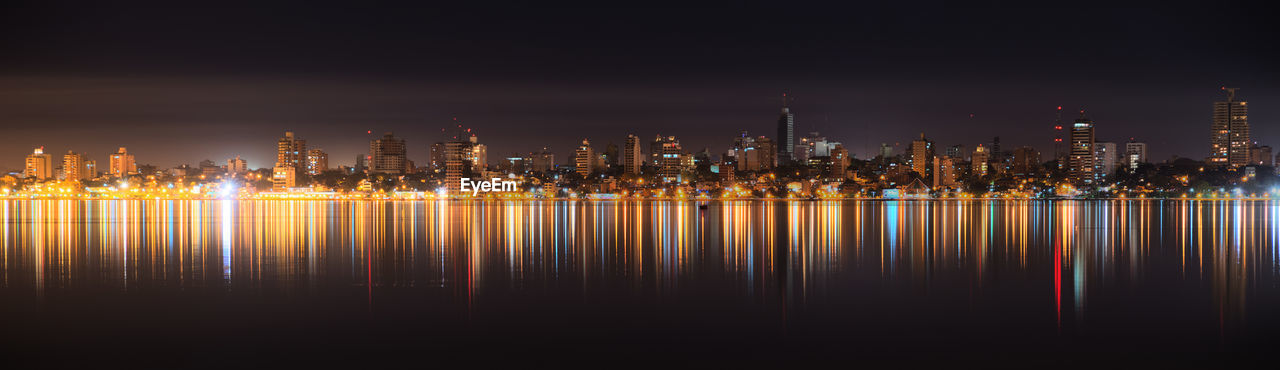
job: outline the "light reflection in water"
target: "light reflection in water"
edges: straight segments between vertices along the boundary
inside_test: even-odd
[[[1261,282],[1275,282],[1280,241],[1280,203],[1265,201],[865,201],[714,201],[704,210],[693,202],[639,201],[590,201],[400,202],[121,200],[12,200],[1,203],[0,285],[8,292],[30,292],[36,299],[49,290],[82,289],[129,290],[156,286],[259,290],[289,294],[310,294],[337,286],[362,288],[372,308],[381,288],[439,289],[470,307],[485,296],[517,291],[572,289],[588,294],[608,289],[665,298],[693,286],[731,291],[749,301],[805,306],[836,296],[858,296],[849,281],[905,282],[901,289],[923,291],[963,285],[975,292],[1010,281],[1031,281],[1053,300],[1045,306],[1058,320],[1084,324],[1094,290],[1161,284],[1176,287],[1207,285],[1224,326],[1237,325],[1245,318],[1246,300]],[[1168,282],[1163,269],[1174,268],[1179,281]]]

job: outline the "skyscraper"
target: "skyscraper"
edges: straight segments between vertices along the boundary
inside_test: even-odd
[[[63,169],[64,179],[68,181],[76,181],[87,180],[92,178],[87,172],[86,162],[84,156],[77,154],[72,151],[67,151],[69,152],[63,156]]]
[[[320,149],[312,149],[307,152],[306,169],[306,173],[309,175],[318,175],[327,170],[328,170],[328,158],[327,153]]]
[[[1117,145],[1113,142],[1097,142],[1095,145],[1095,165],[1097,169],[1096,178],[1100,179],[1111,175],[1115,172],[1117,163],[1120,158],[1117,151]]]
[[[1140,164],[1147,162],[1147,144],[1138,142],[1128,142],[1125,146],[1125,154],[1124,161],[1130,170],[1136,170]]]
[[[1095,127],[1093,121],[1085,117],[1082,109],[1080,118],[1076,119],[1071,128],[1071,144],[1069,158],[1070,165],[1069,174],[1071,180],[1080,184],[1093,184],[1096,175],[1095,133]]]
[[[371,161],[369,169],[371,173],[402,174],[406,173],[407,157],[405,140],[394,137],[393,133],[387,131],[382,138],[378,139],[372,140],[370,144],[370,155]]]
[[[109,170],[108,175],[116,177],[123,177],[137,173],[137,166],[133,155],[127,153],[126,147],[120,147],[117,152],[110,155],[109,158]]]
[[[790,164],[795,158],[794,151],[794,115],[790,112],[785,93],[783,96],[783,106],[777,124],[777,135],[774,142],[777,147],[777,154],[776,159],[778,164]]]
[[[454,140],[444,143],[444,163],[446,179],[445,184],[449,194],[454,195],[460,194],[461,190],[461,179],[466,166],[466,159],[469,146],[468,142]]]
[[[830,177],[842,179],[848,177],[849,172],[848,170],[851,160],[849,153],[843,146],[837,143],[833,145],[829,148],[829,156],[831,164]]]
[[[985,177],[989,171],[989,166],[990,154],[987,147],[985,147],[981,144],[978,144],[975,148],[971,156],[971,171],[974,177]]]
[[[40,147],[34,149],[32,154],[28,155],[25,160],[24,177],[29,178],[33,178],[39,180],[46,180],[53,176],[53,168],[51,155],[44,153],[44,148]]]
[[[661,158],[662,148],[664,141],[664,137],[658,134],[652,142],[650,142],[649,156],[650,158],[650,165],[657,167],[661,165]]]
[[[641,152],[640,139],[634,135],[628,135],[624,145],[623,161],[624,173],[634,175],[639,175],[643,162],[643,157]]]
[[[365,173],[368,169],[368,164],[369,158],[367,154],[358,154],[355,159],[355,162],[353,168],[353,172],[358,173]]]
[[[435,142],[430,147],[429,160],[428,165],[430,169],[436,172],[443,170],[445,163],[444,164],[445,142]]]
[[[472,171],[477,172],[484,171],[487,167],[487,145],[472,141],[466,151],[467,156],[466,160],[470,162]]]
[[[584,177],[589,176],[593,170],[594,152],[587,139],[583,139],[582,143],[575,151],[574,163],[576,172]]]
[[[663,182],[676,182],[681,180],[680,175],[685,163],[684,164],[683,152],[681,146],[674,136],[670,136],[663,142],[661,154],[662,160],[659,171]]]
[[[920,139],[912,141],[910,151],[911,156],[910,159],[912,171],[916,172],[924,179],[929,179],[932,172],[932,161],[934,157],[934,152],[933,143],[925,138],[924,133],[920,133]]]
[[[1273,165],[1272,158],[1272,150],[1270,146],[1262,145],[1261,146],[1254,143],[1249,150],[1248,165],[1260,165],[1271,166]]]
[[[545,147],[539,152],[531,153],[533,171],[538,172],[547,172],[552,171],[555,167],[555,154],[549,148]]]
[[[618,165],[619,155],[620,150],[616,144],[611,142],[607,145],[603,154],[604,160],[604,168],[612,167]]]
[[[1041,155],[1039,151],[1030,146],[1023,146],[1014,150],[1013,155],[1013,162],[1012,167],[1014,175],[1021,176],[1029,176],[1037,172],[1039,168]]]
[[[952,187],[957,184],[955,162],[953,158],[948,156],[934,157],[932,162],[933,170],[932,186],[936,188],[941,187]]]
[[[1247,102],[1236,100],[1236,88],[1228,88],[1224,87],[1221,89],[1227,93],[1226,101],[1213,102],[1213,120],[1211,128],[1211,151],[1208,160],[1209,164],[1237,166],[1245,165],[1248,161],[1248,149],[1251,142],[1247,114]]]
[[[284,137],[280,138],[277,143],[277,159],[274,167],[288,166],[295,168],[295,174],[300,173],[305,173],[306,169],[306,142],[294,136],[293,132],[286,132]]]

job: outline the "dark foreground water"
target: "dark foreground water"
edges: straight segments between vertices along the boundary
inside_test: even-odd
[[[122,363],[148,367],[271,365],[301,366],[407,363],[419,368],[448,363],[584,366],[598,367],[642,363],[694,364],[834,362],[840,364],[976,361],[1020,368],[1119,356],[1148,365],[1214,364],[1269,355],[1280,332],[1280,203],[1267,201],[948,201],[712,202],[703,210],[694,202],[640,202],[28,201],[0,201],[0,352],[6,365],[88,365]]]

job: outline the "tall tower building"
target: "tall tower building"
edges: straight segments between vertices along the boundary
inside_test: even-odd
[[[1248,152],[1251,141],[1247,116],[1247,102],[1236,98],[1237,88],[1229,88],[1223,87],[1222,89],[1227,95],[1226,101],[1213,102],[1213,117],[1211,137],[1211,150],[1208,160],[1210,164],[1220,165],[1241,166],[1248,162]]]
[[[658,134],[652,142],[650,142],[649,157],[650,164],[653,166],[661,166],[661,158],[662,148],[664,141],[664,137]]]
[[[931,174],[932,164],[931,162],[934,158],[934,152],[933,143],[925,138],[924,133],[920,133],[920,139],[912,141],[910,150],[911,158],[910,158],[912,170],[920,175],[922,178],[929,179]]]
[[[372,140],[370,146],[370,155],[371,161],[369,171],[373,173],[400,174],[406,173],[407,157],[405,140],[394,137],[393,133],[387,131],[382,138],[378,139]]]
[[[1014,150],[1012,168],[1014,174],[1018,176],[1029,176],[1038,172],[1040,165],[1041,153],[1032,146],[1023,146]]]
[[[641,150],[640,141],[639,137],[632,135],[628,135],[624,145],[623,161],[624,173],[634,175],[639,175],[643,162],[643,156]]]
[[[51,155],[44,153],[44,148],[40,147],[33,150],[33,153],[27,156],[25,160],[24,177],[29,178],[33,178],[39,180],[46,180],[53,176],[53,167]]]
[[[948,156],[934,157],[932,162],[933,170],[933,174],[932,183],[934,188],[943,187],[952,187],[957,184],[955,162],[953,158]]]
[[[783,106],[777,124],[777,136],[775,140],[777,147],[777,159],[778,164],[790,164],[795,158],[794,141],[794,115],[790,112],[786,96],[787,95],[783,94]]]
[[[659,173],[664,182],[675,182],[681,180],[680,175],[684,164],[682,156],[683,152],[681,146],[674,136],[670,136],[663,142],[661,154],[662,161],[660,166]]]
[[[1114,173],[1118,162],[1120,158],[1117,146],[1114,142],[1097,142],[1094,147],[1095,155],[1096,178],[1101,179]]]
[[[1136,170],[1140,164],[1147,162],[1147,144],[1138,142],[1129,142],[1125,144],[1125,154],[1124,161],[1130,170]]]
[[[581,145],[576,149],[574,159],[575,171],[584,177],[586,177],[590,175],[593,169],[594,153],[587,139],[584,139]]]
[[[473,171],[478,172],[482,171],[487,168],[487,145],[477,143],[473,141],[467,149],[467,159],[470,163]]]
[[[86,163],[84,156],[77,154],[72,151],[68,151],[68,153],[63,156],[63,169],[64,179],[68,181],[79,181],[93,178],[88,175]]]
[[[307,175],[318,175],[329,169],[328,164],[328,158],[327,153],[320,149],[312,149],[307,152],[306,171]]]
[[[306,169],[306,159],[307,153],[305,140],[300,139],[295,137],[293,132],[286,132],[284,137],[280,138],[277,143],[277,159],[274,167],[281,167],[286,166],[295,168],[295,173],[305,173]]]
[[[454,140],[444,143],[444,158],[445,184],[449,194],[453,195],[457,195],[461,194],[461,179],[465,168],[470,144],[467,142]]]
[[[971,156],[971,171],[974,177],[985,177],[989,172],[989,167],[990,153],[987,147],[984,147],[982,144],[978,144],[975,148]]]
[[[117,152],[110,155],[109,158],[109,175],[115,177],[123,177],[137,173],[136,162],[133,155],[127,153],[126,147],[120,147]]]
[[[540,152],[531,153],[533,171],[538,172],[548,172],[554,170],[556,161],[554,153],[548,147],[544,147]]]
[[[1071,128],[1071,145],[1069,155],[1069,176],[1072,181],[1081,184],[1092,184],[1096,177],[1095,130],[1094,122],[1085,117],[1082,109],[1080,118],[1076,119]]]

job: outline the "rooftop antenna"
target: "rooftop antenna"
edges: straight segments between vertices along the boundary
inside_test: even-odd
[[[1055,131],[1053,140],[1055,153],[1054,154],[1054,159],[1060,159],[1062,155],[1060,150],[1063,140],[1062,109],[1064,108],[1061,105],[1057,106],[1055,123],[1053,127]]]

